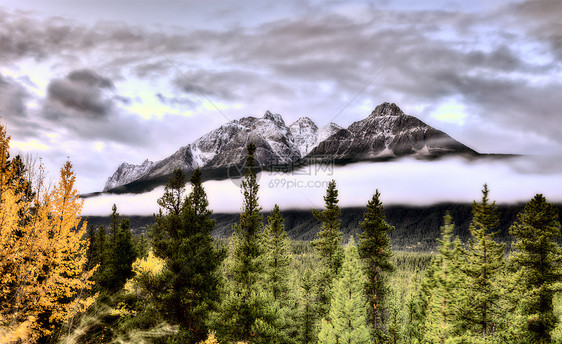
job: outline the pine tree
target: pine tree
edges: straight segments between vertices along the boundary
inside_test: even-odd
[[[228,258],[226,264],[226,274],[228,281],[228,287],[227,294],[222,305],[219,322],[216,331],[225,340],[263,343],[274,342],[273,337],[277,333],[274,326],[276,307],[270,293],[263,287],[263,248],[261,244],[262,217],[258,200],[258,193],[259,189],[254,168],[255,162],[254,155],[256,147],[251,143],[247,148],[246,172],[241,184],[241,189],[244,196],[242,211],[239,224],[235,225],[235,230],[231,238]]]
[[[547,202],[543,195],[538,194],[526,204],[523,212],[519,213],[516,222],[510,228],[510,233],[517,240],[513,245],[514,250],[510,259],[516,270],[520,271],[518,283],[520,287],[519,302],[519,310],[527,321],[524,330],[527,334],[528,343],[552,343],[551,334],[558,321],[553,311],[553,298],[556,292],[560,291],[560,282],[562,278],[562,252],[556,241],[560,235],[560,226],[558,210],[556,206]]]
[[[290,257],[288,249],[289,240],[285,231],[282,216],[277,203],[268,218],[268,223],[265,227],[263,239],[264,239],[264,254],[263,258],[264,262],[265,281],[267,288],[269,288],[273,296],[274,300],[278,301],[288,297],[289,288],[288,281],[288,270],[290,263]]]
[[[278,335],[275,339],[277,343],[293,343],[301,330],[299,327],[298,320],[299,313],[298,306],[294,293],[290,290],[289,283],[289,267],[291,263],[291,253],[289,250],[289,239],[284,228],[283,217],[276,203],[268,218],[268,223],[265,227],[263,234],[263,245],[264,253],[262,256],[264,267],[264,276],[263,281],[266,291],[271,295],[273,302],[277,304],[278,314],[277,318],[274,324]]]
[[[128,279],[133,276],[132,265],[137,257],[136,245],[134,244],[130,227],[130,222],[128,218],[120,217],[115,204],[112,208],[110,232],[107,235],[104,227],[99,229],[98,247],[100,248],[96,262],[99,266],[94,276],[94,280],[96,283],[96,290],[103,292],[108,296],[122,289]]]
[[[373,197],[367,204],[367,210],[364,216],[364,220],[358,225],[363,229],[358,244],[358,250],[367,279],[365,286],[365,290],[369,303],[369,321],[374,332],[375,342],[379,342],[382,340],[385,327],[387,314],[386,307],[386,298],[389,292],[388,275],[395,269],[392,263],[392,250],[389,237],[388,232],[395,229],[387,223],[385,217],[378,189]]]
[[[139,239],[136,245],[137,248],[138,258],[146,258],[148,255],[150,248],[150,244],[146,238],[144,234],[141,234]]]
[[[325,316],[329,310],[330,300],[330,290],[333,279],[337,276],[342,265],[343,259],[342,234],[340,231],[341,221],[341,211],[338,205],[338,192],[336,188],[336,184],[333,179],[329,184],[326,195],[324,197],[325,205],[325,209],[321,211],[314,209],[313,214],[316,219],[322,223],[322,230],[317,234],[318,238],[312,242],[320,258],[322,265],[319,270],[318,293],[318,301],[320,305],[321,316]]]
[[[440,267],[435,258],[425,271],[417,292],[408,305],[408,314],[409,320],[406,325],[406,331],[409,339],[409,343],[422,343],[426,332],[426,328],[429,322],[426,323],[426,318],[428,313],[428,309],[432,294],[435,287],[435,275],[438,268]]]
[[[335,344],[350,343],[348,344],[370,343],[370,332],[367,317],[367,310],[368,304],[364,292],[365,276],[360,266],[359,256],[352,238],[345,251],[345,258],[341,270],[341,276],[335,279],[328,320],[323,319],[318,339],[319,344]]]
[[[95,248],[92,248],[93,253],[92,262],[89,266],[93,266],[98,265],[98,266],[93,275],[93,280],[98,284],[103,274],[103,266],[106,266],[107,262],[107,255],[105,251],[107,243],[107,233],[105,227],[102,225],[97,228],[95,235],[95,241],[94,239]],[[93,289],[95,290],[99,290],[101,286],[95,285]]]
[[[86,236],[88,244],[88,247],[86,255],[87,257],[87,261],[85,265],[85,270],[92,270],[95,266],[99,264],[99,256],[97,238],[97,232],[95,227],[93,224],[89,224]]]
[[[432,262],[432,268],[428,271],[431,274],[426,275],[426,284],[428,289],[427,308],[425,312],[424,337],[425,341],[431,343],[452,343],[457,339],[460,334],[459,319],[459,303],[462,299],[461,293],[459,289],[463,282],[460,267],[461,241],[457,238],[453,241],[452,236],[454,226],[450,215],[446,214],[444,218],[444,225],[441,229],[441,238],[437,240],[439,244],[438,251],[439,252]]]
[[[210,312],[214,310],[219,299],[219,292],[220,280],[219,269],[222,259],[222,253],[214,248],[211,232],[215,224],[215,220],[211,219],[212,211],[208,209],[208,200],[201,181],[201,173],[198,169],[193,172],[190,180],[191,184],[191,191],[187,198],[178,201],[177,197],[182,197],[183,191],[174,188],[184,186],[185,175],[179,170],[175,171],[164,196],[159,200],[159,204],[165,209],[166,215],[161,211],[156,217],[156,222],[152,230],[154,244],[156,256],[165,260],[165,265],[159,278],[166,282],[166,287],[159,294],[160,307],[165,318],[174,324],[179,324],[179,332],[176,336],[176,340],[185,343],[195,343],[204,339],[208,331],[208,323]],[[180,213],[175,213],[178,208]]]
[[[314,297],[316,284],[313,272],[309,268],[302,273],[302,278],[300,281],[299,286],[298,303],[299,307],[296,321],[299,331],[296,336],[297,342],[302,344],[315,343],[317,336],[317,328],[316,324],[318,320],[318,305]]]
[[[115,243],[111,253],[111,262],[114,266],[115,282],[114,290],[119,290],[123,287],[127,280],[133,276],[132,265],[138,255],[135,243],[134,243],[130,226],[130,220],[125,217],[121,217],[114,240]]]
[[[501,270],[504,266],[505,244],[497,243],[494,239],[498,232],[493,232],[499,224],[499,214],[494,202],[490,203],[488,196],[489,191],[487,185],[483,186],[481,203],[473,202],[473,220],[469,227],[471,237],[468,242],[468,249],[463,251],[463,256],[466,261],[461,268],[466,276],[464,288],[467,302],[463,307],[463,320],[465,328],[474,336],[484,338],[493,334],[502,315],[499,309],[499,301],[501,293],[501,287],[498,283]]]

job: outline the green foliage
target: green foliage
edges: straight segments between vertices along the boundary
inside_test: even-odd
[[[91,249],[91,260],[89,263],[90,267],[100,264],[98,268],[94,274],[93,278],[95,282],[95,290],[110,295],[120,290],[124,285],[127,279],[133,277],[132,264],[137,257],[136,247],[133,241],[129,219],[124,217],[120,217],[115,205],[113,205],[111,214],[112,222],[109,235],[106,232],[105,227],[100,227],[95,234],[93,231],[89,236]]]
[[[146,258],[148,255],[150,248],[150,244],[146,238],[144,234],[141,234],[136,244],[138,256],[140,258]]]
[[[334,278],[337,277],[343,261],[342,233],[340,231],[341,221],[340,217],[341,211],[338,205],[338,192],[336,188],[336,184],[333,179],[329,184],[326,195],[324,197],[325,205],[325,209],[321,211],[314,209],[313,214],[316,219],[322,223],[322,230],[317,234],[318,238],[312,242],[320,258],[322,264],[318,271],[318,301],[320,304],[322,316],[326,315],[328,311],[330,303],[330,289]]]
[[[469,228],[471,236],[468,242],[468,249],[463,251],[464,262],[461,269],[465,276],[465,282],[463,286],[467,302],[462,306],[463,330],[470,333],[474,337],[480,337],[484,338],[493,335],[502,316],[499,302],[503,287],[500,283],[500,272],[504,266],[505,244],[498,243],[493,239],[498,233],[493,231],[499,226],[499,214],[494,202],[490,203],[488,197],[489,191],[487,185],[483,186],[481,203],[473,202],[473,220]]]
[[[334,281],[333,295],[327,321],[323,318],[318,338],[318,344],[357,343],[362,343],[366,344],[370,342],[370,332],[367,320],[367,310],[368,304],[366,300],[363,287],[366,281],[366,277],[360,265],[359,255],[352,238],[345,251],[345,258],[342,266],[341,276]]]
[[[543,195],[538,194],[525,205],[524,211],[518,215],[518,221],[511,226],[510,231],[516,240],[513,246],[511,261],[516,271],[520,272],[517,276],[519,313],[526,318],[526,324],[524,330],[529,341],[535,343],[552,343],[552,333],[559,321],[554,314],[553,300],[556,292],[561,291],[562,269],[562,252],[556,241],[560,234],[560,223],[558,219],[558,210],[554,205],[547,202]]]
[[[279,343],[289,343],[294,342],[296,337],[300,331],[298,321],[299,312],[297,300],[289,285],[289,269],[292,257],[289,251],[289,240],[284,229],[283,218],[279,209],[278,205],[275,205],[268,219],[268,223],[265,227],[262,238],[264,252],[262,256],[262,260],[264,265],[264,271],[263,282],[266,290],[272,297],[277,306],[278,319],[276,319],[275,326],[278,336],[275,340]]]
[[[425,301],[427,309],[425,312],[424,338],[427,342],[434,343],[451,343],[455,342],[460,334],[459,313],[459,305],[463,299],[460,288],[463,282],[460,272],[460,265],[461,243],[459,239],[452,240],[452,235],[454,227],[451,216],[448,213],[444,218],[444,226],[441,227],[441,239],[438,239],[439,246],[438,251],[431,268],[426,276],[425,287]]]
[[[298,330],[296,337],[297,343],[305,344],[315,342],[317,335],[317,328],[316,324],[319,318],[319,312],[318,305],[315,298],[315,291],[316,283],[315,276],[310,267],[308,267],[302,272],[302,276],[299,281],[297,295],[298,308],[295,323]]]
[[[275,323],[277,319],[278,305],[274,302],[272,294],[268,292],[263,282],[264,278],[262,235],[261,231],[263,226],[258,199],[259,186],[256,179],[254,154],[256,148],[254,144],[249,144],[246,165],[246,173],[241,184],[241,189],[244,196],[242,212],[240,216],[240,222],[235,227],[235,231],[231,238],[228,258],[226,262],[227,293],[224,299],[216,328],[217,333],[220,338],[231,341],[250,341],[258,343],[265,343],[272,342],[276,335]]]
[[[191,176],[191,182],[192,190],[188,197],[181,199],[183,192],[177,188],[182,188],[185,176],[181,170],[176,170],[163,196],[159,201],[159,205],[164,209],[166,213],[160,212],[156,216],[156,221],[151,233],[156,256],[165,260],[164,268],[158,277],[161,281],[162,287],[157,298],[158,305],[163,315],[170,323],[179,325],[179,331],[174,338],[184,343],[195,343],[205,338],[208,331],[207,324],[210,312],[214,310],[219,299],[219,286],[220,280],[219,269],[222,259],[222,253],[215,249],[211,232],[216,222],[210,218],[212,213],[208,208],[207,197],[201,183],[201,172],[197,169]]]
[[[288,281],[288,268],[290,264],[290,256],[288,250],[289,241],[286,233],[284,229],[283,218],[280,212],[278,205],[275,205],[268,219],[268,223],[265,228],[263,236],[264,246],[264,253],[263,257],[265,277],[265,284],[272,294],[274,299],[277,300],[288,297],[289,288]]]
[[[388,276],[395,268],[392,263],[392,249],[387,232],[395,229],[387,223],[385,217],[379,191],[377,190],[370,201],[367,204],[367,210],[364,216],[364,220],[358,225],[364,230],[359,236],[358,249],[359,255],[362,260],[364,270],[367,278],[365,286],[365,291],[369,304],[368,310],[369,322],[374,332],[375,342],[381,342],[385,330],[388,313],[386,309],[386,297],[389,292]]]

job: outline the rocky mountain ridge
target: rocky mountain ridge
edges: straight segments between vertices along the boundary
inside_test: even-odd
[[[351,124],[348,128],[343,128],[334,123],[330,123],[320,128],[309,117],[302,117],[287,126],[281,115],[266,111],[263,117],[259,118],[250,116],[229,122],[204,135],[192,143],[182,147],[170,156],[158,162],[146,161],[139,165],[122,163],[105,184],[104,191],[109,191],[127,184],[142,181],[161,180],[177,168],[190,172],[197,168],[208,170],[217,170],[233,166],[243,166],[246,154],[246,145],[252,141],[257,147],[255,156],[257,164],[263,168],[271,166],[288,166],[296,163],[303,164],[321,160],[327,160],[337,163],[384,160],[408,156],[414,156],[420,158],[433,158],[451,154],[461,154],[478,155],[478,153],[418,119],[405,113],[394,103],[382,103],[366,119]]]

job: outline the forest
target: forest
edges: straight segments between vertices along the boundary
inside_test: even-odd
[[[130,220],[113,207],[108,225],[94,226],[80,219],[82,202],[74,185],[76,176],[69,161],[61,168],[59,181],[52,185],[45,184],[41,168],[27,167],[21,157],[9,157],[10,138],[0,126],[0,343],[340,343],[562,343],[562,252],[559,244],[560,234],[559,207],[537,194],[528,201],[512,223],[506,224],[497,204],[488,198],[488,185],[482,187],[482,198],[473,202],[467,236],[460,238],[455,233],[455,218],[448,212],[441,220],[434,253],[393,250],[390,237],[396,229],[388,223],[378,190],[366,204],[366,208],[352,235],[344,235],[336,181],[331,180],[324,196],[324,208],[311,211],[321,228],[311,241],[289,239],[278,205],[264,218],[259,201],[259,188],[254,167],[254,144],[247,146],[246,171],[240,186],[243,197],[242,210],[229,238],[213,238],[215,223],[198,169],[191,176],[188,188],[185,172],[175,170],[158,202],[160,209],[145,235],[133,235]]]

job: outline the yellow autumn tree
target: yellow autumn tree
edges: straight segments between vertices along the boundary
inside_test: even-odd
[[[82,204],[74,187],[76,178],[70,162],[66,162],[60,172],[60,181],[49,191],[42,185],[35,186],[36,194],[32,200],[19,194],[14,182],[15,174],[9,159],[9,138],[6,134],[4,127],[0,125],[0,343],[24,342],[32,343],[43,337],[53,335],[63,324],[93,303],[93,297],[84,297],[92,283],[89,279],[94,271],[83,272],[86,259],[87,242],[81,239],[86,229],[85,222],[79,227]]]

